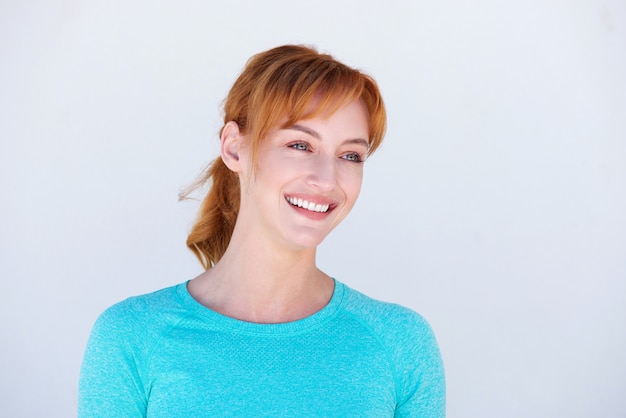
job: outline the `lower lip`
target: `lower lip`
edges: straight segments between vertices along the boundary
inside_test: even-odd
[[[327,210],[329,211],[323,212],[318,212],[312,211],[296,206],[289,204],[292,208],[300,214],[312,220],[322,220],[326,218],[332,209]]]

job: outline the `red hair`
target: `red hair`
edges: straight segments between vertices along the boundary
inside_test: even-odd
[[[290,126],[298,121],[322,115],[330,115],[343,106],[357,100],[362,100],[368,110],[369,142],[368,154],[374,153],[382,141],[386,126],[386,112],[380,92],[375,81],[366,74],[342,64],[329,55],[320,53],[306,46],[285,45],[254,55],[248,62],[226,97],[224,107],[224,124],[233,121],[237,123],[241,133],[247,135],[250,141],[252,158],[255,163],[258,146],[270,130],[278,126]],[[209,268],[219,261],[228,246],[238,214],[240,198],[240,186],[238,176],[227,168],[219,156],[208,168],[197,184],[211,181],[211,187],[202,204],[198,218],[187,239],[187,245],[199,259],[204,268]],[[314,100],[316,106],[311,110]]]

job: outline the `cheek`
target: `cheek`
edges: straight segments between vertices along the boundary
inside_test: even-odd
[[[304,166],[302,160],[291,156],[291,158],[285,150],[273,150],[270,152],[265,153],[262,157],[258,159],[259,162],[258,167],[263,169],[264,172],[275,177],[286,177],[302,171]]]
[[[354,183],[352,191],[354,200],[356,200],[358,197],[360,193],[362,183],[363,182],[359,180],[359,181]]]
[[[291,170],[287,161],[281,159],[270,153],[266,153],[261,161],[259,157],[257,168],[257,176],[263,179],[264,182],[271,183],[280,182]]]
[[[344,191],[349,197],[355,200],[360,193],[363,177],[362,167],[361,169],[360,167],[356,169],[350,170],[344,174],[342,180]]]

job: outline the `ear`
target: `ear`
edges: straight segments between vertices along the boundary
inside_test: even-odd
[[[244,139],[241,134],[237,123],[233,121],[229,121],[223,127],[221,135],[221,157],[226,166],[232,171],[237,173],[242,170],[242,162],[240,153],[244,144]]]

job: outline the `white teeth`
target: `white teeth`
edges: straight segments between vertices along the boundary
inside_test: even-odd
[[[287,197],[287,201],[291,204],[311,211],[320,212],[324,213],[328,211],[329,207],[329,204],[316,204],[313,202],[309,202],[300,198]]]

